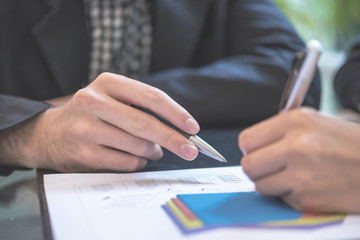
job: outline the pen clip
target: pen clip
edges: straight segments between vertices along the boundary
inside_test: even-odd
[[[295,57],[293,61],[289,76],[285,85],[284,90],[282,94],[279,106],[279,112],[281,112],[284,108],[292,90],[295,84],[295,82],[299,74],[300,69],[306,56],[306,51],[300,51],[298,52],[297,52]]]
[[[279,112],[287,111],[293,108],[300,107],[304,99],[311,82],[316,70],[318,60],[321,53],[321,44],[315,40],[310,40],[308,44],[306,51],[301,51],[296,53],[289,76],[283,91],[280,102],[279,107]]]

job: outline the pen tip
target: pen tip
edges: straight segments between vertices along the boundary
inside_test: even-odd
[[[214,156],[212,157],[219,161],[225,163],[227,163],[227,159],[226,161],[225,156],[224,158],[221,154],[217,153],[216,157]]]
[[[212,147],[198,136],[196,135],[189,137],[189,140],[195,144],[199,150],[199,151],[208,156],[218,161],[226,163],[227,161],[225,158]]]

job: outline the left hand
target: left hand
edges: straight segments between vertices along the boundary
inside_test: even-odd
[[[309,108],[302,108],[283,113],[257,124],[243,131],[238,138],[240,148],[245,154],[242,160],[242,165],[245,172],[256,184],[256,188],[261,194],[280,197],[294,208],[303,211],[328,212],[360,212],[360,125],[323,115]]]

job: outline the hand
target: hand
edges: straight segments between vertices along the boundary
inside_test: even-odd
[[[57,107],[61,106],[65,104],[70,100],[71,100],[72,96],[65,96],[61,97],[53,99],[46,100],[45,102],[55,107]]]
[[[243,131],[238,138],[240,148],[245,154],[241,162],[245,173],[255,182],[257,190],[264,195],[278,196],[294,208],[303,211],[328,212],[360,212],[360,125],[323,115],[309,108],[302,108],[277,115]]]
[[[17,139],[16,149],[20,149],[23,153],[15,155],[17,160],[21,158],[22,162],[16,164],[32,167],[53,169],[66,172],[71,171],[89,171],[107,169],[125,171],[134,171],[144,167],[148,160],[159,160],[163,154],[160,145],[187,160],[192,160],[197,156],[198,150],[190,141],[152,116],[132,107],[131,104],[143,107],[156,113],[169,121],[180,129],[190,134],[196,134],[199,130],[199,126],[190,114],[162,91],[138,81],[114,74],[104,73],[88,86],[75,93],[70,100],[66,99],[48,110],[30,122],[18,127],[16,136],[25,135],[21,140]],[[24,135],[27,124],[28,129]],[[22,143],[20,148],[18,142]]]

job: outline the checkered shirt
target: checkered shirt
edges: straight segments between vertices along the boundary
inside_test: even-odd
[[[89,82],[93,81],[99,74],[106,71],[120,74],[135,79],[148,73],[149,69],[151,53],[152,33],[150,4],[150,0],[84,0],[85,10],[88,17],[88,24],[91,34],[91,54],[90,65]]]

